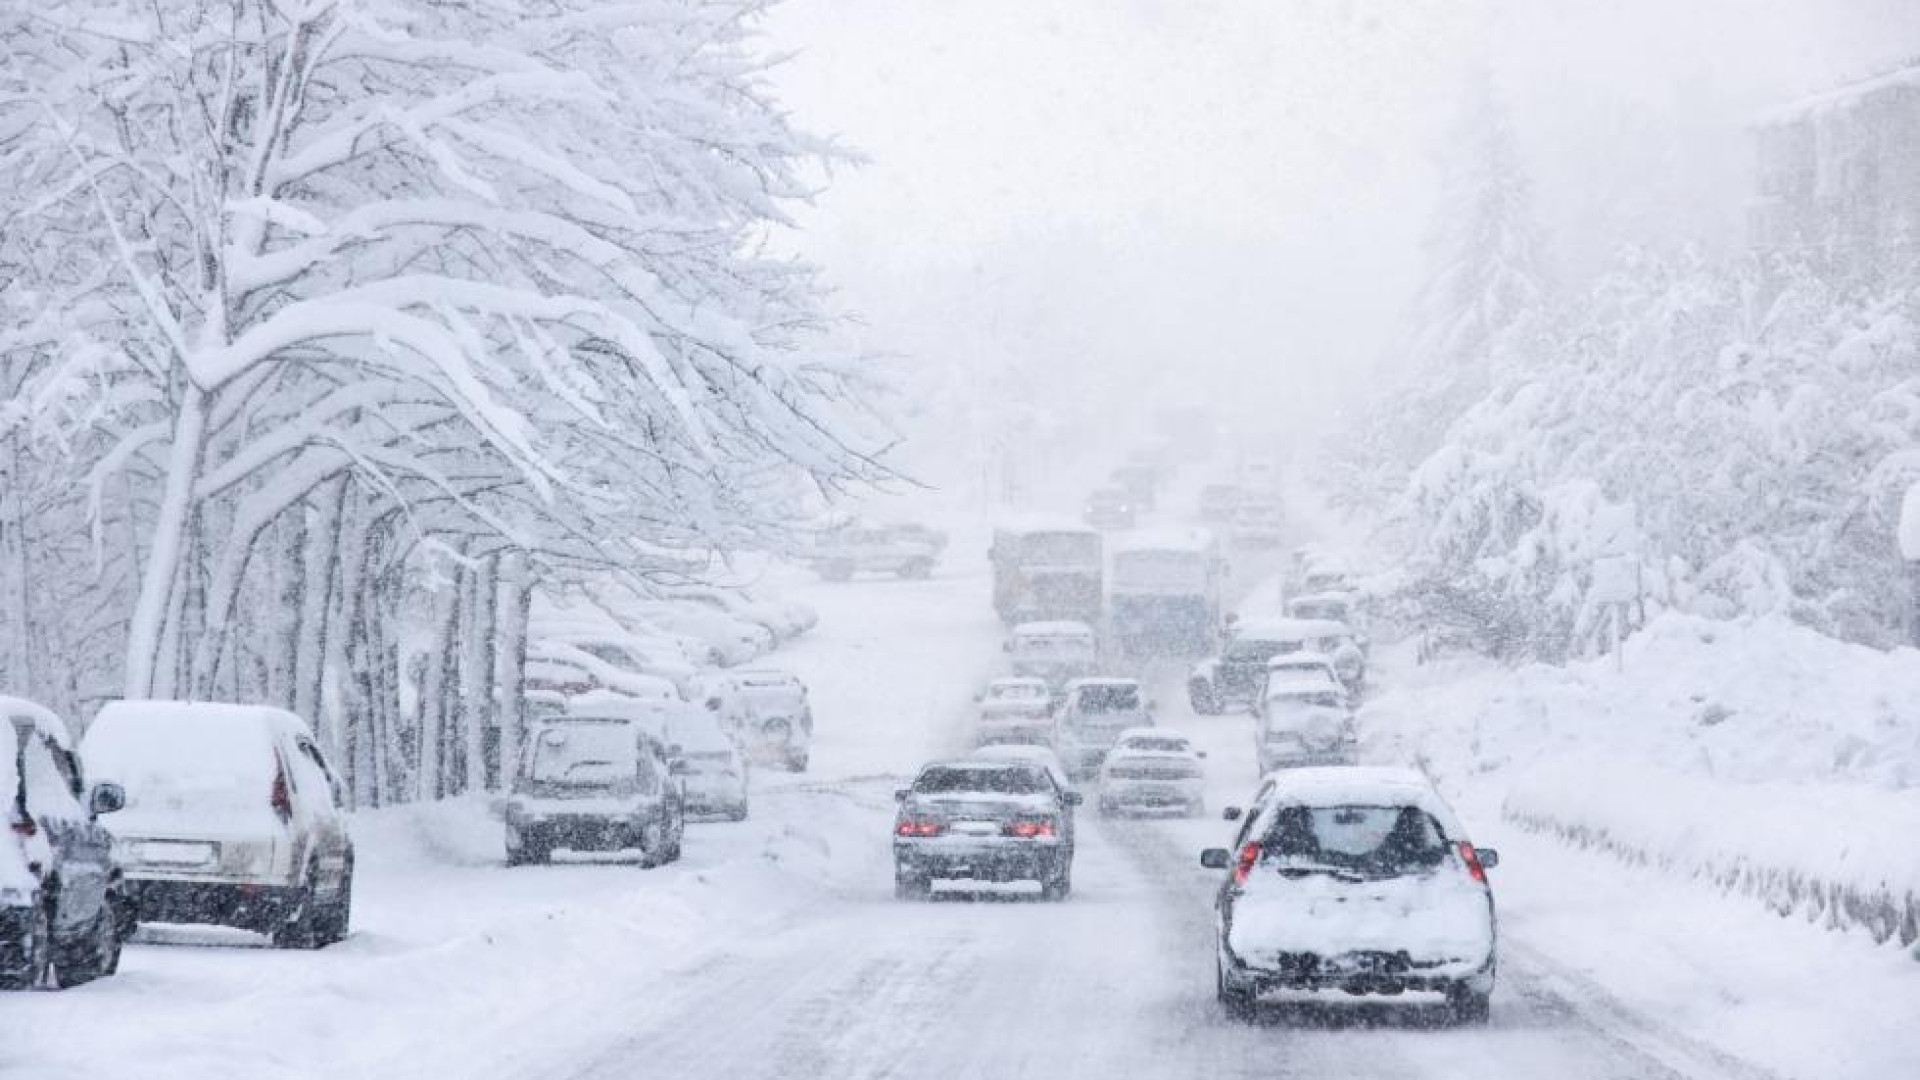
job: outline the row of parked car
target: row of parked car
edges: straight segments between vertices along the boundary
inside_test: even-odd
[[[78,984],[117,970],[121,947],[141,922],[214,924],[259,932],[283,948],[319,948],[347,936],[356,868],[345,790],[312,729],[290,711],[257,705],[128,700],[105,704],[78,740],[59,715],[27,700],[0,698],[0,797],[5,799],[8,830],[0,839],[0,988]],[[808,767],[814,718],[805,685],[790,673],[744,663],[815,624],[811,609],[738,596],[708,607],[700,590],[684,590],[670,605],[645,602],[619,613],[538,598],[528,642],[527,711],[518,757],[502,764],[507,793],[497,801],[508,865],[546,862],[555,851],[636,850],[644,867],[678,858],[689,817],[739,821],[749,813],[749,768],[756,764],[799,771]]]

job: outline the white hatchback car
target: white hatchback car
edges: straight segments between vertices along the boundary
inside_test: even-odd
[[[1177,732],[1156,728],[1137,728],[1122,732],[1101,766],[1097,806],[1102,815],[1128,810],[1178,809],[1191,816],[1202,812],[1204,805],[1204,752],[1195,749],[1189,739]]]
[[[1217,994],[1230,1015],[1247,1019],[1264,993],[1338,991],[1351,996],[1382,995],[1401,1000],[1409,992],[1441,995],[1455,1022],[1486,1023],[1496,976],[1497,919],[1488,873],[1498,862],[1496,851],[1474,847],[1454,813],[1424,775],[1409,769],[1366,767],[1300,768],[1268,778],[1252,815],[1243,822],[1233,847],[1204,851],[1202,865],[1226,872],[1217,900]]]
[[[979,715],[975,733],[975,744],[982,746],[1004,743],[1045,745],[1051,737],[1052,697],[1045,680],[1029,677],[993,679],[978,697]]]

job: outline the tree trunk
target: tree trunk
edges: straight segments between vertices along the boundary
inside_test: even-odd
[[[156,674],[163,661],[160,650],[167,626],[167,617],[179,580],[194,494],[205,446],[205,424],[209,403],[205,393],[190,384],[184,389],[184,401],[175,421],[166,479],[138,596],[129,626],[125,694],[128,698],[152,697],[156,688]]]
[[[528,628],[533,590],[526,555],[516,551],[505,555],[499,572],[505,589],[500,602],[495,654],[495,680],[498,687],[498,743],[492,772],[499,789],[509,787],[518,764],[525,723],[524,677],[526,662]]]
[[[482,560],[469,574],[471,585],[467,597],[465,626],[461,640],[463,717],[465,736],[463,790],[471,793],[487,788],[487,745],[496,720],[494,714],[495,626],[498,610],[498,556]]]

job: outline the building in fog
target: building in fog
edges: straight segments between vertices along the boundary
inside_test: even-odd
[[[1755,127],[1757,189],[1748,224],[1750,245],[1759,253],[1792,255],[1839,276],[1867,279],[1920,263],[1920,58],[1896,70],[1820,93],[1777,109],[1761,119]]]

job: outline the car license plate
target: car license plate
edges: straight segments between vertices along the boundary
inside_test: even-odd
[[[958,821],[951,824],[950,831],[957,835],[982,837],[999,835],[1000,829],[999,824],[992,822],[970,821]]]
[[[196,866],[214,861],[215,845],[203,842],[145,841],[138,847],[138,856],[141,862],[156,865],[181,866]]]

